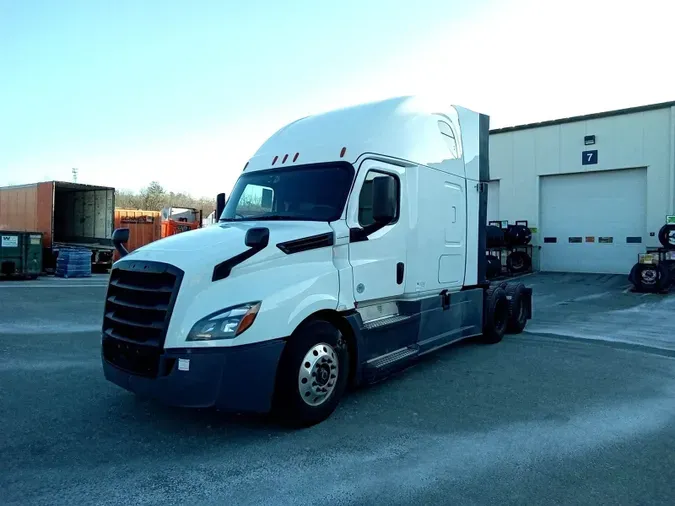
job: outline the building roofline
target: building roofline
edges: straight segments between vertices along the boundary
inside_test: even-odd
[[[675,106],[675,101],[670,101],[653,104],[634,107],[595,113],[539,122],[500,128],[490,130],[490,134],[497,134],[529,129],[563,124],[589,120],[643,112],[673,107]]]

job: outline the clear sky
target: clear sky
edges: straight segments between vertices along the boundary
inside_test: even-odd
[[[673,63],[675,4],[672,0],[539,0],[375,0],[307,1],[59,0],[0,0],[0,185],[27,183],[52,179],[71,180],[71,167],[79,168],[79,181],[135,190],[156,179],[169,189],[207,196],[229,190],[246,161],[269,135],[288,122],[311,113],[370,100],[413,93],[442,93],[453,102],[489,114],[493,128],[675,99],[675,68]]]

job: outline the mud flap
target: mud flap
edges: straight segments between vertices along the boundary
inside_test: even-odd
[[[527,320],[532,319],[533,306],[532,301],[532,295],[533,291],[532,288],[524,287],[522,294],[521,302],[524,306]]]

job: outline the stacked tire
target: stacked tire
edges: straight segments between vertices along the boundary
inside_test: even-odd
[[[629,274],[628,278],[638,292],[655,293],[663,292],[668,290],[675,280],[675,262],[668,261],[664,261],[656,264],[648,264],[636,263],[632,268]],[[659,229],[658,237],[659,241],[665,250],[670,251],[675,251],[675,224],[666,224]]]
[[[58,277],[73,278],[89,277],[92,275],[91,266],[91,251],[81,248],[74,248],[70,249],[64,249],[60,250],[57,258],[55,275]]]
[[[532,264],[532,260],[530,256],[527,252],[518,250],[510,253],[507,258],[507,267],[510,272],[514,274],[518,274],[528,272],[531,268]]]
[[[665,224],[660,230],[658,235],[659,241],[663,247],[669,250],[675,250],[675,224]]]
[[[498,256],[490,254],[486,256],[486,278],[489,280],[493,279],[497,277],[501,274],[502,268],[501,260]]]
[[[505,241],[508,247],[513,247],[525,246],[531,243],[532,233],[528,226],[516,224],[517,225],[509,225],[505,234]],[[506,259],[507,269],[513,274],[519,274],[529,272],[532,266],[532,258],[526,251],[518,250],[510,253]]]
[[[509,225],[504,234],[504,238],[507,246],[525,246],[531,242],[532,235],[531,230],[526,226],[517,224],[515,225]]]
[[[488,225],[486,228],[486,244],[487,248],[500,248],[505,246],[505,235],[504,230],[499,227],[492,225]]]
[[[492,225],[488,225],[486,228],[486,245],[488,249],[503,248],[505,243],[504,231],[499,227]],[[490,254],[486,255],[486,278],[489,280],[498,277],[502,271],[502,266],[500,257]]]
[[[638,292],[653,293],[657,293],[666,290],[672,282],[672,275],[671,270],[665,263],[651,264],[646,264],[636,263],[631,270],[629,276],[629,280],[634,286]]]
[[[531,230],[527,226],[520,224],[510,225],[505,229],[492,225],[486,226],[486,245],[488,249],[521,247],[527,245],[531,242],[532,234]],[[517,250],[511,252],[506,259],[506,268],[512,274],[518,274],[529,272],[532,266],[532,257],[525,251]],[[487,255],[486,275],[487,279],[493,279],[499,276],[502,272],[502,267],[501,258],[495,255]]]

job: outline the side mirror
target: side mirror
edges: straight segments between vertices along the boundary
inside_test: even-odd
[[[264,227],[258,227],[256,228],[252,228],[247,231],[245,238],[245,245],[250,248],[261,250],[267,246],[269,242],[269,229]]]
[[[124,245],[128,242],[130,235],[130,228],[118,228],[120,229],[115,229],[112,235],[112,241],[115,248],[117,250],[121,257],[128,255],[128,251]]]
[[[396,217],[398,194],[397,180],[390,176],[379,176],[374,178],[372,182],[373,187],[373,218],[375,222],[381,225],[386,225],[392,222]]]
[[[216,205],[215,222],[218,222],[222,214],[225,207],[226,197],[225,193],[219,193],[216,198]]]

